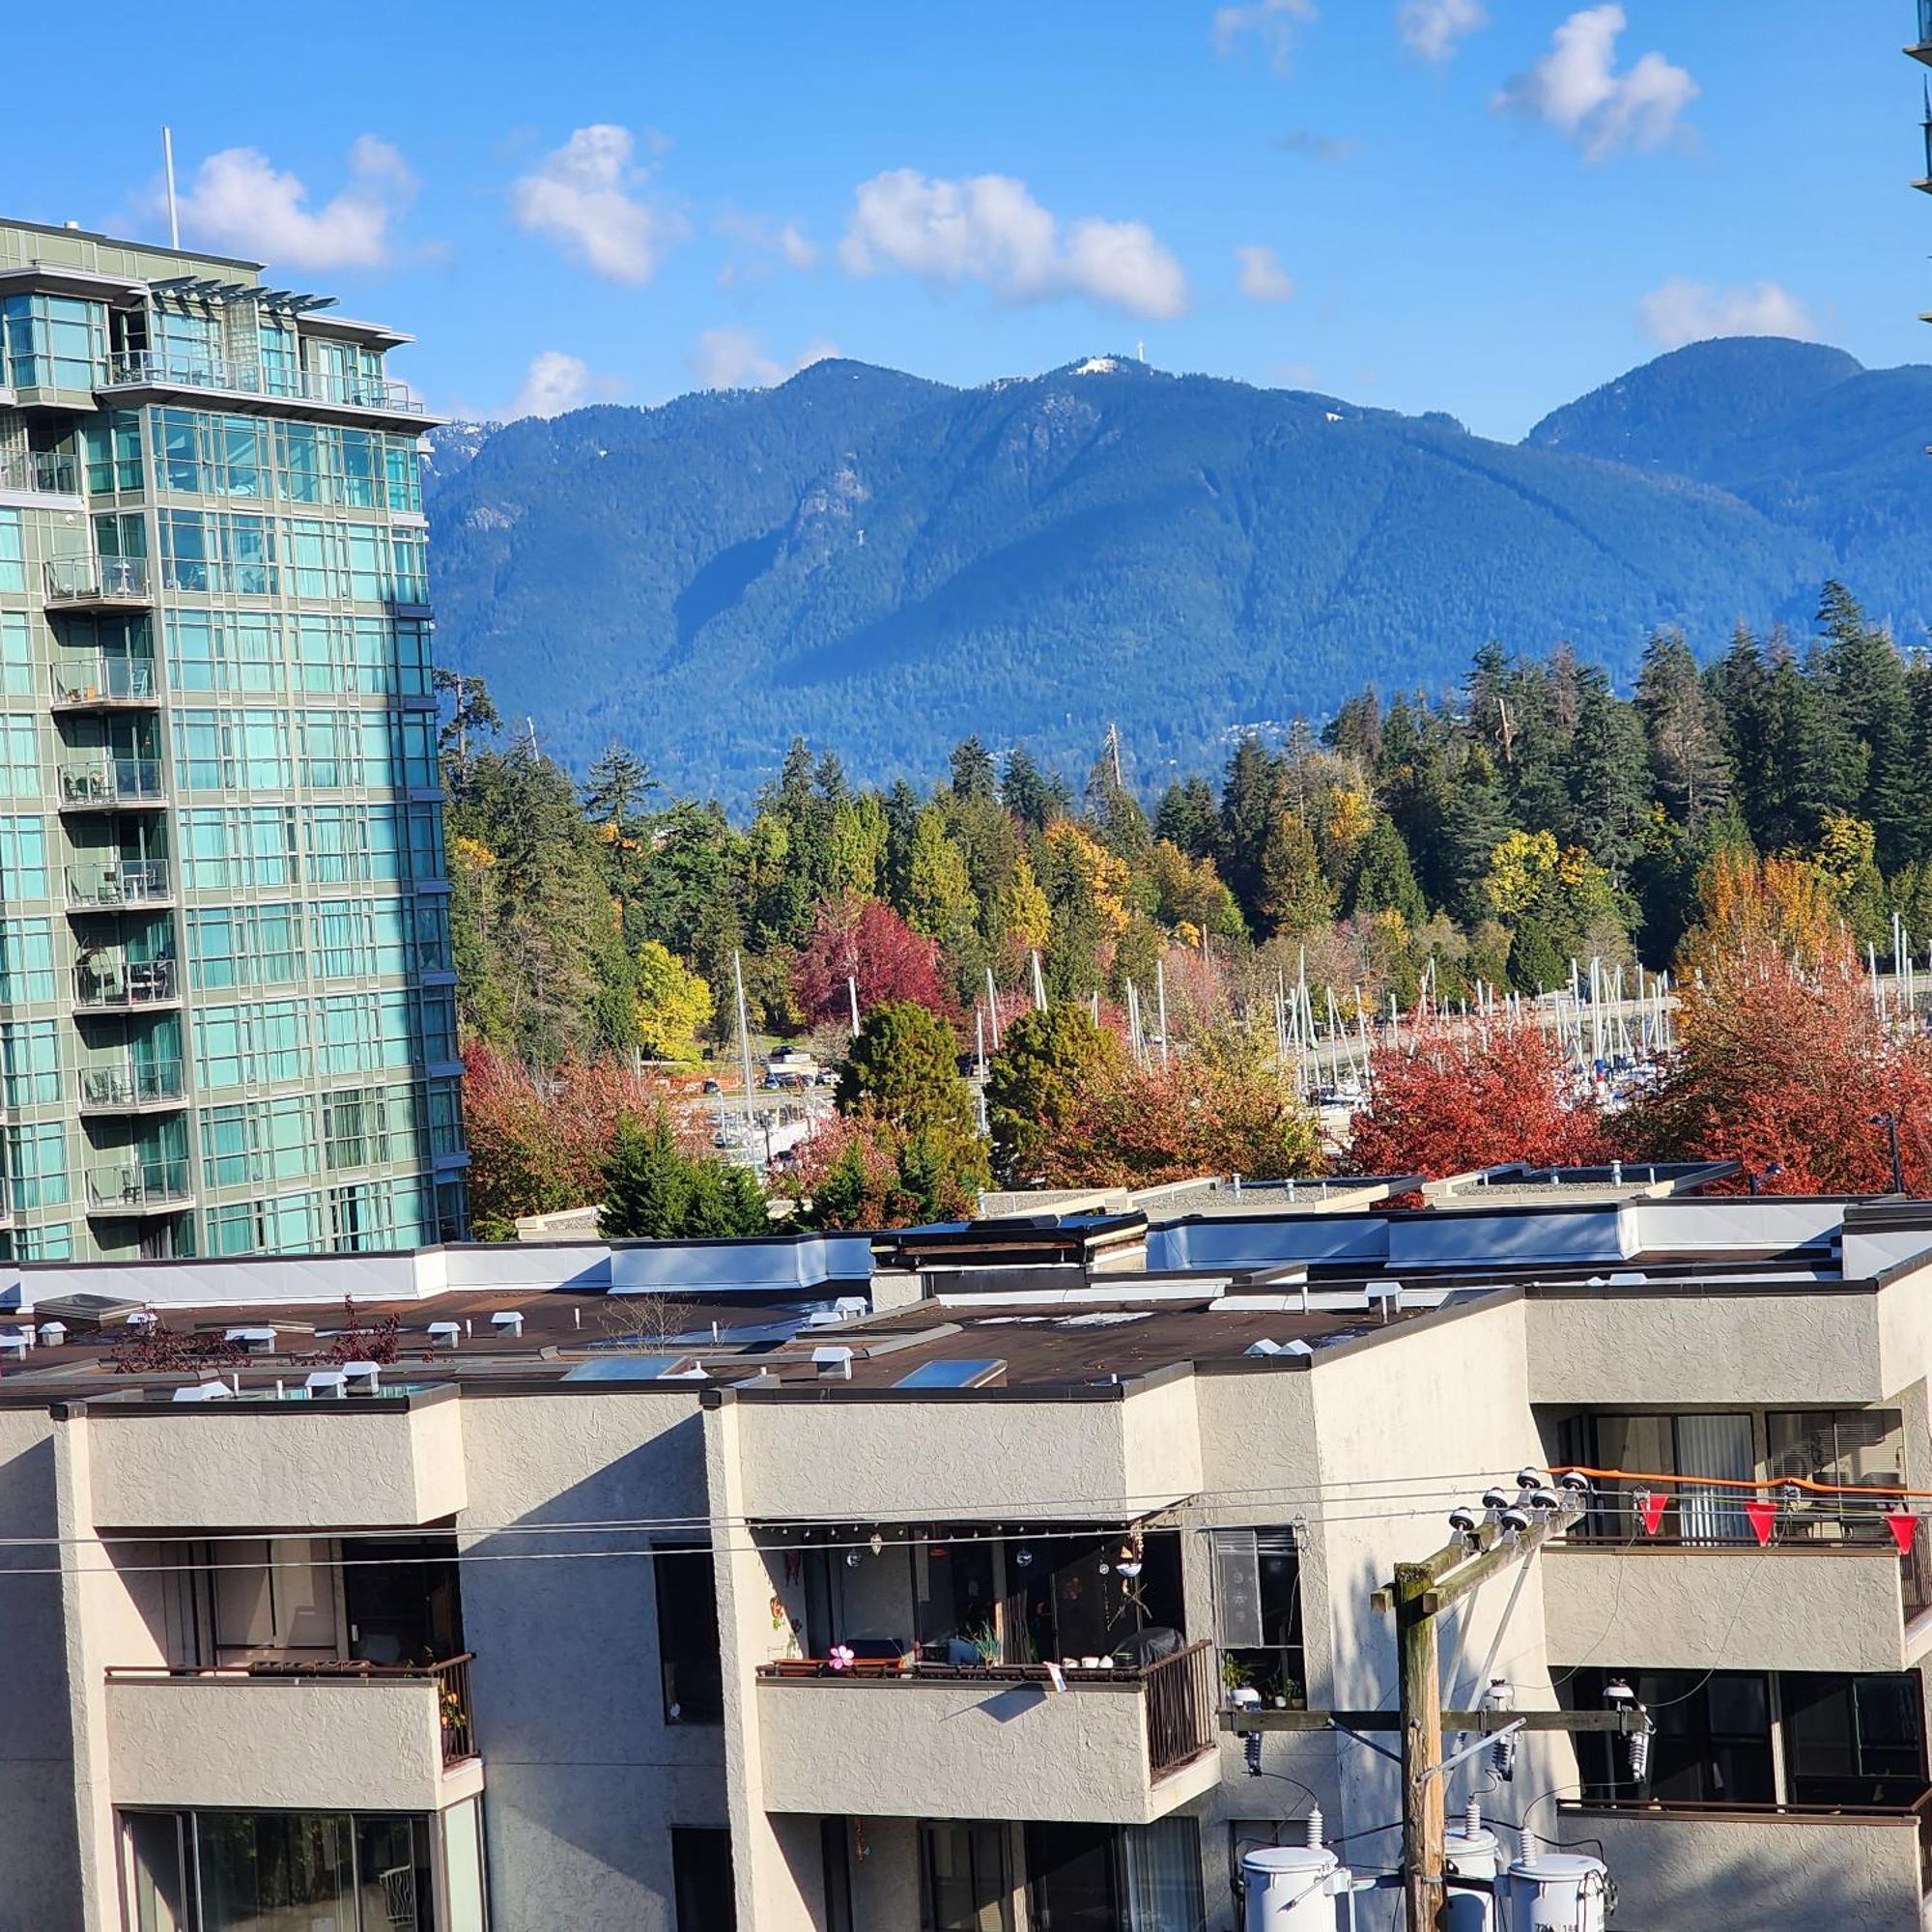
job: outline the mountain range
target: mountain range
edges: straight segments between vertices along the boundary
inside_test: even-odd
[[[425,470],[441,662],[486,679],[505,715],[579,768],[614,737],[642,753],[672,788],[743,802],[800,732],[866,779],[930,776],[969,732],[997,748],[1021,740],[1077,776],[1115,722],[1143,783],[1223,761],[1234,730],[1325,713],[1361,687],[1436,692],[1454,684],[1485,639],[1534,652],[1565,639],[1626,685],[1654,628],[1680,625],[1703,655],[1721,651],[1737,623],[1806,629],[1823,580],[1838,575],[1908,642],[1932,611],[1932,366],[1869,371],[1839,350],[1773,338],[1704,342],[1661,357],[1548,415],[1517,446],[1475,437],[1448,414],[1403,415],[1322,395],[1162,372],[1115,355],[966,390],[847,360],[819,361],[777,386],[434,432]]]

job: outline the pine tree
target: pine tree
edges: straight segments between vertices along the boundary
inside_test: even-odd
[[[1412,934],[1426,922],[1427,910],[1405,841],[1390,817],[1378,815],[1363,842],[1347,910],[1350,916],[1397,912]]]
[[[949,759],[952,793],[958,800],[993,800],[997,791],[997,776],[993,758],[977,736],[971,736],[955,747]]]
[[[1154,824],[1154,838],[1167,841],[1195,861],[1211,856],[1215,848],[1218,827],[1218,811],[1212,788],[1205,778],[1194,776],[1171,783],[1159,802]]]
[[[607,829],[612,840],[628,840],[636,836],[646,798],[659,787],[644,760],[613,739],[591,765],[583,789],[583,810],[590,823]]]
[[[1730,787],[1730,770],[1722,746],[1719,719],[1693,655],[1680,631],[1655,632],[1646,648],[1634,700],[1645,732],[1654,781],[1673,818],[1692,829],[1722,805]]]
[[[691,1192],[691,1175],[668,1121],[661,1115],[646,1120],[628,1112],[620,1118],[604,1172],[605,1197],[599,1219],[599,1232],[606,1239],[665,1238],[683,1233]]]
[[[1471,753],[1453,788],[1442,829],[1449,882],[1449,902],[1456,915],[1471,925],[1489,915],[1481,891],[1493,854],[1510,831],[1499,776],[1488,754],[1478,748]]]
[[[1906,667],[1887,633],[1867,622],[1860,605],[1835,580],[1825,586],[1817,620],[1825,635],[1821,668],[1827,701],[1834,707],[1844,731],[1865,750],[1863,781],[1852,804],[1857,815],[1872,825],[1877,837],[1877,861],[1882,867],[1896,867],[1911,852],[1921,814],[1913,739],[1913,723]]]
[[[1264,928],[1273,934],[1298,938],[1331,923],[1334,915],[1333,902],[1308,828],[1298,816],[1285,810],[1278,813],[1271,824],[1262,853],[1258,909]]]
[[[1215,854],[1219,870],[1252,924],[1262,924],[1261,903],[1263,853],[1276,815],[1282,789],[1282,776],[1276,762],[1266,753],[1255,732],[1244,732],[1230,760],[1221,799],[1220,834]]]
[[[1023,743],[1009,752],[1002,778],[1001,798],[1007,809],[1022,824],[1038,831],[1071,810],[1072,800],[1064,781],[1057,773],[1044,774]]]
[[[1594,666],[1578,672],[1577,724],[1563,766],[1568,805],[1563,831],[1566,841],[1582,846],[1618,880],[1626,875],[1639,848],[1640,833],[1650,798],[1647,748],[1634,712],[1610,693],[1605,675]]]

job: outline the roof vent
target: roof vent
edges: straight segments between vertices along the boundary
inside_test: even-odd
[[[311,1398],[319,1397],[341,1398],[346,1392],[346,1377],[343,1371],[336,1369],[312,1371],[305,1378],[304,1386]]]
[[[458,1346],[462,1331],[459,1323],[455,1321],[444,1320],[430,1322],[426,1328],[431,1347],[446,1346],[453,1349]]]
[[[243,1348],[247,1352],[257,1354],[272,1352],[276,1340],[276,1330],[271,1326],[228,1328],[224,1332],[224,1341]]]
[[[847,1318],[835,1307],[816,1306],[809,1310],[804,1319],[804,1328],[809,1331],[821,1330],[843,1326]]]
[[[39,1340],[42,1346],[49,1348],[58,1348],[65,1343],[68,1331],[66,1325],[58,1321],[50,1321],[42,1324],[39,1329]]]
[[[14,1361],[23,1361],[31,1345],[31,1337],[23,1331],[16,1330],[0,1331],[0,1359]]]
[[[507,1339],[516,1339],[522,1336],[525,1318],[523,1312],[519,1311],[500,1311],[493,1314],[490,1319],[493,1330],[500,1337]]]
[[[229,1384],[218,1379],[175,1388],[171,1400],[176,1403],[200,1403],[234,1399],[235,1393]]]
[[[347,1392],[359,1395],[373,1395],[379,1392],[381,1371],[379,1364],[373,1361],[359,1360],[345,1363],[342,1371]]]
[[[125,1326],[144,1330],[156,1327],[158,1323],[158,1315],[153,1309],[144,1307],[135,1309],[127,1315]]]
[[[811,1358],[817,1375],[821,1379],[834,1379],[850,1380],[852,1372],[853,1350],[847,1347],[821,1347],[813,1350]]]
[[[1283,1352],[1281,1346],[1270,1339],[1263,1337],[1250,1344],[1243,1351],[1244,1355],[1251,1357],[1272,1357]]]
[[[1288,1356],[1304,1359],[1312,1357],[1314,1350],[1310,1344],[1304,1340],[1296,1339],[1288,1343],[1280,1352]]]
[[[870,1313],[867,1297],[856,1295],[844,1295],[837,1298],[833,1304],[835,1312],[841,1317],[852,1320],[862,1319]]]

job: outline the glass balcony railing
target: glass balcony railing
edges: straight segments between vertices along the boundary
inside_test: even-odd
[[[1932,0],[1918,0],[1918,26],[1917,44],[1922,47],[1932,43]]]
[[[138,1063],[130,1059],[120,1065],[83,1069],[81,1081],[82,1105],[96,1110],[133,1110],[181,1102],[185,1095],[182,1062]]]
[[[159,759],[124,756],[107,756],[97,760],[64,765],[60,771],[61,804],[64,809],[161,803],[166,792]]]
[[[71,867],[67,874],[67,904],[78,910],[109,910],[164,902],[172,896],[169,867],[163,860],[124,860],[110,861],[96,869],[83,867]]]
[[[80,494],[79,467],[75,457],[59,452],[29,451],[15,457],[0,460],[0,488],[37,493],[75,496]]]
[[[156,665],[152,658],[100,654],[62,659],[51,667],[52,696],[54,703],[79,707],[99,703],[152,702],[157,699]]]
[[[357,375],[346,376],[149,351],[113,355],[103,366],[98,387],[106,391],[131,387],[187,387],[411,414],[423,414],[423,406],[403,384]]]
[[[110,557],[79,556],[49,558],[44,567],[47,602],[54,603],[149,602],[151,579],[148,560],[141,557]]]
[[[81,1009],[102,1010],[126,1009],[175,1001],[179,989],[176,963],[170,956],[136,961],[119,953],[102,952],[82,959],[75,969],[74,1004]]]
[[[185,1203],[192,1199],[189,1163],[185,1159],[132,1159],[91,1169],[86,1176],[90,1211],[142,1212]]]

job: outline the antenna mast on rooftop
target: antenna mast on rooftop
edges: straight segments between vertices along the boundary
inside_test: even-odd
[[[180,235],[171,128],[164,124],[162,130],[163,156],[170,248],[180,248]]]

